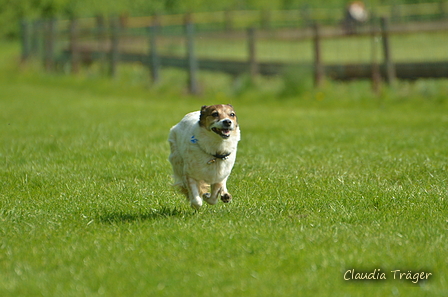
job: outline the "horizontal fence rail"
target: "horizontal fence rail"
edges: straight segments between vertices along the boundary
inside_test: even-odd
[[[448,61],[446,62],[433,62],[395,63],[396,77],[400,79],[437,78],[448,78]],[[324,67],[326,76],[336,80],[366,79],[370,79],[372,75],[372,64],[341,64],[339,65],[325,65]],[[250,63],[251,62],[208,59],[197,59],[199,69],[206,71],[212,71],[223,72],[234,76],[249,73]],[[308,64],[294,63],[259,62],[258,65],[258,74],[262,75],[271,76],[282,74],[288,69],[311,69],[312,65]],[[173,67],[188,70],[189,68],[187,59],[181,57],[159,56],[158,63],[160,67]],[[120,53],[120,62],[139,63],[148,67],[153,66],[153,63],[146,54],[138,54]],[[104,53],[100,52],[91,51],[84,54],[84,60],[89,61],[100,60]],[[59,62],[64,63],[70,62],[72,55],[67,49],[60,57]],[[380,65],[380,73],[382,77],[386,77],[386,65]]]

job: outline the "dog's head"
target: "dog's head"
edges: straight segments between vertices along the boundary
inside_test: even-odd
[[[199,125],[204,128],[215,133],[225,139],[229,138],[232,134],[232,132],[236,130],[238,126],[237,117],[232,105],[228,104],[229,105],[222,105],[202,106],[201,110],[200,115]]]

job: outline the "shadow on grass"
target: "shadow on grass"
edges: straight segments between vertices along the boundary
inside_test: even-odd
[[[153,220],[166,218],[173,217],[178,217],[180,218],[189,216],[193,213],[184,211],[175,207],[174,208],[163,206],[160,209],[152,208],[146,211],[137,213],[115,212],[111,212],[105,211],[99,214],[98,215],[98,221],[104,223],[125,223],[143,221]]]

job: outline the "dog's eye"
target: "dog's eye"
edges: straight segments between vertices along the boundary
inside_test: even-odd
[[[219,113],[217,112],[213,112],[211,115],[211,116],[216,117],[220,116],[219,115]]]
[[[231,113],[230,116],[231,117],[235,117],[235,113]]]

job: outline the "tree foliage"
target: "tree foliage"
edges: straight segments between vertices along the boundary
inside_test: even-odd
[[[229,0],[225,1],[219,0],[155,0],[151,1],[145,0],[38,0],[0,0],[0,37],[4,36],[15,37],[18,33],[18,23],[21,18],[40,18],[57,17],[64,18],[75,16],[87,17],[102,14],[106,15],[123,13],[131,15],[140,15],[183,13],[187,12],[204,11],[235,10],[256,9],[264,10],[277,9],[296,9],[304,7],[344,7],[350,0],[316,0],[312,1],[306,0]],[[394,0],[393,4],[424,2],[442,2],[446,0]],[[370,6],[381,4],[390,4],[390,1],[384,0],[365,0],[366,4]]]

